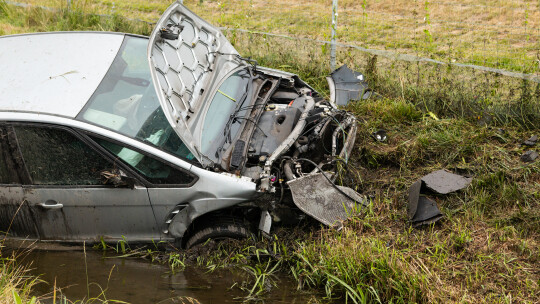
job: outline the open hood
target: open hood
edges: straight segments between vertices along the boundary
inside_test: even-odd
[[[220,31],[189,10],[177,1],[167,9],[159,20],[150,37],[148,48],[148,57],[152,78],[160,103],[169,122],[185,144],[201,163],[206,163],[200,151],[200,139],[196,135],[197,126],[202,123],[205,108],[205,104],[209,103],[213,94],[213,88],[230,72],[238,67],[238,53]]]

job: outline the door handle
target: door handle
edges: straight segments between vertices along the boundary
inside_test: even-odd
[[[48,200],[44,203],[42,203],[36,204],[39,206],[45,209],[50,209],[54,210],[63,208],[63,204],[57,203],[56,201],[52,200]]]

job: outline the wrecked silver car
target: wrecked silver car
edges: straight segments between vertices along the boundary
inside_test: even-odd
[[[353,99],[366,98],[366,86],[362,76],[343,67],[330,78],[332,97],[330,102],[293,74],[261,67],[251,60],[241,57],[220,31],[191,12],[178,2],[165,12],[149,39],[128,34],[87,32],[67,33],[45,33],[0,37],[0,62],[3,68],[0,78],[0,230],[15,238],[76,242],[116,241],[123,238],[133,241],[178,241],[189,247],[211,238],[244,237],[259,229],[269,233],[273,224],[294,222],[308,215],[327,225],[339,227],[356,203],[363,203],[365,199],[350,188],[333,185],[340,162],[346,163],[354,143],[357,126],[354,116],[336,107]]]

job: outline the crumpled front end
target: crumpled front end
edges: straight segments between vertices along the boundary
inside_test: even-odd
[[[354,145],[358,126],[355,117],[349,112],[337,108],[334,102],[325,99],[295,76],[276,79],[268,76],[272,83],[265,92],[260,105],[255,104],[253,109],[259,109],[259,113],[253,116],[258,124],[253,123],[251,136],[241,143],[241,147],[247,153],[241,154],[239,170],[242,175],[250,177],[257,182],[259,192],[271,195],[275,198],[267,200],[265,207],[270,211],[287,208],[298,209],[328,226],[341,227],[341,223],[358,207],[366,204],[366,199],[351,189],[335,185],[335,181],[338,176],[339,168],[346,167]],[[233,150],[232,163],[235,158]],[[273,218],[281,217],[276,214]]]

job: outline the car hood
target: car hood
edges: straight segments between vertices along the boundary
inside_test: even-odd
[[[204,112],[214,93],[214,88],[232,71],[240,65],[238,53],[219,30],[192,12],[177,1],[166,10],[156,25],[149,39],[148,56],[152,78],[160,103],[169,122],[178,135],[202,164],[209,164],[200,151],[201,138],[196,136],[199,125],[204,121]]]

